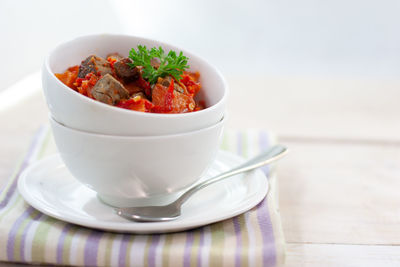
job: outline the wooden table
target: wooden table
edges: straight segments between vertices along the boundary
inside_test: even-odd
[[[228,128],[264,128],[275,132],[281,142],[289,146],[291,153],[280,165],[278,169],[280,204],[283,227],[287,243],[286,266],[400,266],[400,80],[341,80],[294,77],[226,77],[231,87]],[[0,162],[0,184],[11,174],[16,161],[28,144],[33,133],[39,126],[47,121],[47,109],[41,93],[37,92],[10,108],[0,110],[1,139]]]

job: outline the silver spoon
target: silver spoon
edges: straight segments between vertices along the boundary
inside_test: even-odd
[[[281,145],[275,145],[275,146],[235,168],[231,170],[218,175],[199,184],[189,189],[173,202],[167,205],[161,206],[148,206],[138,207],[116,208],[114,209],[118,215],[127,219],[140,222],[157,222],[174,220],[181,215],[181,207],[185,202],[189,198],[195,193],[201,189],[207,186],[222,180],[228,177],[257,168],[275,161],[283,157],[287,152],[287,148]]]

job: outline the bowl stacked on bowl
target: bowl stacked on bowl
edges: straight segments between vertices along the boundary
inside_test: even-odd
[[[74,177],[97,192],[100,199],[113,206],[121,206],[149,205],[169,201],[181,190],[195,183],[211,164],[217,151],[222,131],[227,93],[227,86],[220,73],[203,59],[189,52],[165,43],[138,37],[119,35],[92,35],[78,38],[60,45],[46,58],[42,74],[44,92],[50,112],[50,120],[57,147],[66,166]],[[54,74],[64,72],[68,67],[79,64],[90,55],[97,55],[102,57],[115,52],[127,58],[130,49],[139,45],[144,45],[148,47],[161,47],[166,51],[182,51],[189,59],[190,70],[199,72],[202,86],[197,96],[207,104],[205,108],[194,112],[173,114],[148,113],[124,109],[103,103],[83,95],[63,84]]]

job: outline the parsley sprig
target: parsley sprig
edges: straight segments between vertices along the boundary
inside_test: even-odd
[[[142,66],[142,77],[148,80],[152,84],[156,83],[158,77],[163,77],[170,75],[174,77],[178,82],[181,78],[181,76],[185,70],[189,68],[189,65],[187,65],[188,59],[181,51],[177,56],[176,52],[171,50],[167,55],[161,47],[156,48],[154,47],[149,50],[145,46],[139,45],[137,47],[137,52],[133,47],[129,53],[129,57],[134,62],[127,64],[131,67]],[[159,59],[160,65],[158,68],[154,68],[151,64],[151,60],[155,58]]]

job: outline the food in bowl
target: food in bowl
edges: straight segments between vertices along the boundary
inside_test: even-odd
[[[204,59],[185,49],[161,41],[135,36],[108,34],[98,34],[79,37],[62,43],[56,47],[45,59],[42,71],[42,80],[44,96],[51,115],[60,123],[71,128],[88,132],[112,135],[133,136],[149,136],[173,134],[201,129],[213,125],[221,120],[224,115],[229,92],[229,88],[222,74],[212,65]],[[73,66],[78,64],[89,55],[95,55],[107,58],[110,52],[116,52],[124,57],[128,57],[130,49],[139,45],[145,45],[149,47],[161,47],[167,51],[183,51],[184,55],[188,57],[190,68],[186,70],[200,73],[199,82],[201,82],[201,88],[194,98],[198,100],[204,100],[206,105],[204,109],[194,112],[179,113],[171,114],[143,112],[136,112],[122,108],[118,108],[92,99],[69,88],[55,76],[55,73],[63,73],[68,66]]]
[[[201,88],[199,80],[200,72],[188,72],[188,59],[181,51],[178,55],[173,49],[166,54],[161,46],[149,49],[145,46],[138,45],[136,50],[132,48],[127,58],[115,53],[110,53],[105,59],[96,55],[90,55],[78,65],[70,67],[63,73],[56,73],[55,76],[67,86],[85,96],[104,103],[118,107],[142,112],[161,113],[184,113],[197,111],[205,108],[204,101],[195,101],[195,97]]]

